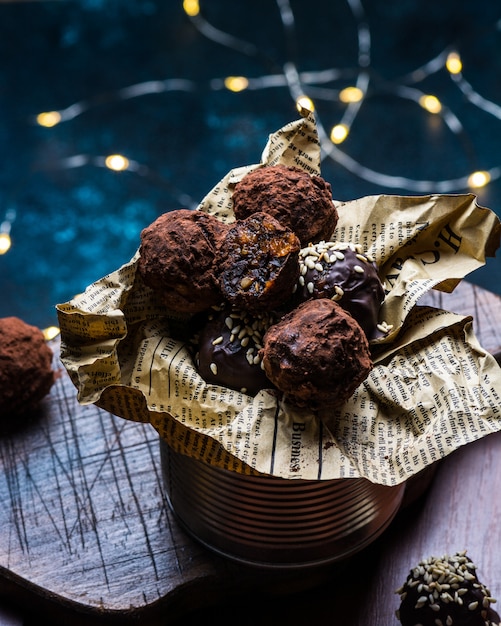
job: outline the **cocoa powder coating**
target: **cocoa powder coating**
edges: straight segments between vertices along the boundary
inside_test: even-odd
[[[246,174],[240,182],[235,185],[233,196],[233,210],[237,219],[243,219],[256,212],[267,212],[284,225],[289,227],[298,237],[303,245],[332,237],[338,220],[338,213],[333,202],[331,186],[321,176],[311,175],[298,168],[277,165],[258,168]]]
[[[366,335],[356,320],[339,305],[329,299],[313,299],[305,302],[287,314],[265,333],[262,355],[264,369],[268,377],[285,395],[290,401],[298,406],[314,409],[337,407],[344,403],[369,374],[373,366]]]
[[[47,344],[41,329],[28,324],[16,317],[0,318],[0,415],[4,421],[17,416],[28,414],[37,409],[41,401],[49,392],[55,380],[55,374],[52,368],[53,353]]]
[[[172,311],[184,314],[194,314],[207,309],[221,300],[221,296],[216,275],[219,250],[221,242],[227,227],[215,217],[197,210],[179,209],[163,214],[141,232],[140,257],[138,263],[138,271],[145,284],[158,292],[166,307]]]

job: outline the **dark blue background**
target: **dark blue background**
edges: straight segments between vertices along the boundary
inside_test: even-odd
[[[164,211],[196,204],[232,167],[258,162],[269,133],[298,116],[293,99],[286,86],[233,93],[218,87],[226,75],[266,76],[283,74],[284,64],[292,60],[301,72],[338,68],[343,71],[339,79],[321,87],[336,90],[353,83],[358,73],[357,21],[347,2],[290,0],[295,22],[293,31],[282,27],[278,5],[271,0],[201,0],[201,17],[214,27],[233,36],[228,47],[203,35],[186,15],[179,0],[65,0],[56,2],[0,2],[0,222],[16,213],[11,227],[12,249],[0,258],[0,316],[15,315],[42,327],[56,323],[54,304],[68,300],[87,285],[129,260],[138,247],[140,230]],[[466,80],[485,98],[501,106],[501,4],[487,0],[424,0],[365,0],[361,21],[367,24],[371,36],[370,89],[342,150],[361,164],[382,174],[436,182],[459,178],[475,170],[500,166],[501,119],[470,104],[444,70],[434,72],[418,84],[409,82],[408,76],[449,46],[460,50]],[[356,176],[331,159],[323,160],[322,174],[332,185],[334,198],[343,200],[380,193],[417,194],[413,188],[393,188]],[[395,89],[404,85],[437,94],[462,123],[463,132],[452,134],[441,118],[428,114],[413,101],[396,96]],[[124,99],[119,90],[139,82],[181,78],[189,88]],[[33,121],[38,112],[64,108],[83,101],[88,109],[71,120],[49,129],[38,126]],[[118,152],[141,164],[141,172],[113,172],[92,163],[92,159]],[[345,107],[334,97],[316,101],[318,118],[327,131],[341,120]],[[500,294],[501,261],[497,257],[468,278]],[[501,181],[495,180],[478,194],[479,203],[501,213]],[[64,168],[64,159],[85,154],[91,161],[83,167]],[[469,192],[464,187],[451,190],[452,194]]]

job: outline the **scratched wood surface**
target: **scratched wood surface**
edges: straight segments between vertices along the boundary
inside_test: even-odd
[[[501,498],[492,497],[501,479],[501,436],[494,435],[462,449],[441,463],[435,480],[423,498],[401,511],[386,533],[370,547],[347,562],[305,574],[264,572],[236,565],[207,552],[180,529],[167,506],[162,486],[158,439],[152,427],[123,420],[93,406],[79,406],[73,386],[64,371],[36,417],[21,430],[0,437],[0,595],[22,612],[28,604],[36,612],[33,625],[41,615],[51,617],[51,623],[94,624],[100,623],[185,624],[200,623],[200,610],[223,618],[242,593],[252,600],[253,612],[246,611],[239,624],[274,624],[302,616],[310,624],[322,624],[334,614],[346,626],[396,626],[394,590],[417,559],[432,554],[467,548],[491,587],[493,594],[501,598],[501,526],[495,520],[501,515]],[[452,294],[435,294],[426,297],[427,303],[474,316],[475,333],[484,347],[495,355],[501,355],[501,298],[465,282]],[[59,368],[57,340],[54,344],[55,366]]]

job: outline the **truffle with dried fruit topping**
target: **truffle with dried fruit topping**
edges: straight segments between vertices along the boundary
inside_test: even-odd
[[[299,259],[300,243],[298,237],[288,228],[282,225],[267,213],[258,212],[246,218],[233,223],[226,234],[222,247],[222,259],[220,265],[220,284],[223,297],[232,305],[241,309],[255,311],[272,310],[281,306],[290,298],[299,275]]]
[[[10,426],[16,427],[11,422],[12,418],[28,416],[32,412],[38,408],[42,400],[50,391],[55,379],[55,374],[52,368],[53,353],[48,345],[42,332],[39,328],[31,325],[16,317],[0,318],[0,414],[4,420],[9,420]],[[0,427],[3,431],[6,425],[2,423]]]
[[[217,278],[217,263],[221,241],[228,227],[214,216],[198,210],[179,209],[163,214],[141,232],[141,240],[139,252],[138,271],[144,283],[157,292],[167,308],[174,312],[184,314],[194,314],[207,309],[221,300],[221,295]]]
[[[267,212],[295,232],[303,245],[325,239],[330,239],[337,225],[338,214],[332,198],[331,185],[319,176],[310,174],[299,168],[278,165],[260,167],[247,173],[235,186],[232,199],[234,213],[237,219],[243,219],[256,212]]]
[[[337,407],[344,403],[369,374],[373,366],[366,335],[356,320],[339,305],[329,299],[311,299],[301,304],[295,309],[285,315],[266,332],[262,351],[263,367],[268,377],[291,403],[316,409]]]
[[[404,584],[396,591],[400,596],[400,607],[395,614],[403,626],[436,626],[440,623],[444,626],[499,626],[500,616],[491,606],[495,601],[487,587],[478,580],[475,565],[464,551],[451,556],[433,557],[421,560],[410,572]]]

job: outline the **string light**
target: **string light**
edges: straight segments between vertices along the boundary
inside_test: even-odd
[[[347,137],[349,133],[349,129],[346,125],[342,124],[338,124],[333,127],[331,131],[330,136],[331,141],[335,144],[339,144],[343,142]]]
[[[452,52],[447,55],[446,66],[447,70],[452,74],[459,74],[462,70],[462,62],[460,57],[457,52]]]
[[[224,79],[224,84],[227,89],[233,92],[239,92],[247,89],[249,85],[249,81],[246,77],[242,76],[229,76]]]
[[[442,109],[442,105],[440,101],[436,96],[427,94],[422,96],[421,96],[419,100],[419,104],[426,110],[431,113],[436,114],[440,113]]]
[[[403,189],[420,193],[438,193],[457,192],[462,189],[483,187],[492,181],[501,178],[501,165],[446,180],[420,180],[386,174],[367,167],[337,147],[345,141],[365,101],[369,88],[372,96],[378,92],[378,76],[369,71],[371,63],[371,45],[370,26],[360,1],[346,0],[354,19],[358,34],[358,74],[352,84],[339,89],[335,89],[334,81],[345,80],[348,72],[342,68],[328,67],[315,71],[299,72],[294,62],[289,59],[283,65],[283,71],[250,78],[238,75],[211,79],[208,84],[213,91],[224,88],[236,93],[247,90],[287,89],[299,112],[316,110],[315,102],[336,102],[346,105],[341,119],[326,133],[321,120],[317,115],[317,125],[323,158],[331,159],[361,179],[386,188]],[[463,75],[463,66],[459,51],[448,48],[442,51],[425,63],[394,83],[382,82],[383,93],[414,101],[430,113],[439,116],[451,132],[457,135],[465,132],[458,117],[434,95],[424,93],[412,85],[417,85],[435,73],[446,70],[456,86],[471,104],[501,121],[501,106],[488,100],[476,91]],[[177,78],[171,78],[134,84],[104,95],[99,93],[88,100],[74,103],[63,109],[38,113],[35,119],[38,125],[49,128],[74,119],[94,107],[113,100],[117,102],[146,95],[177,91],[195,91],[200,87],[193,81]],[[183,9],[201,35],[222,46],[261,61],[264,57],[258,47],[217,28],[202,17],[199,0],[183,0]],[[118,154],[105,157],[78,154],[61,159],[59,168],[73,168],[91,165],[117,171],[129,170],[139,174],[152,176],[147,167]],[[294,35],[294,14],[289,0],[279,0],[278,5],[283,28],[289,37]],[[0,229],[0,254],[4,254],[11,247],[10,228],[12,221],[7,220]]]
[[[489,183],[491,178],[490,174],[486,171],[476,171],[471,174],[468,179],[468,183],[470,187],[475,188],[479,188],[483,187]]]
[[[364,95],[363,91],[357,87],[351,86],[345,88],[340,91],[339,96],[339,100],[344,103],[352,103],[359,102],[363,99]]]
[[[183,3],[183,8],[187,15],[191,17],[197,16],[199,14],[200,10],[199,4],[198,0],[184,0]]]
[[[0,232],[0,255],[2,255],[6,253],[11,247],[11,238],[9,233],[4,232]]]
[[[37,115],[36,119],[38,124],[45,127],[49,128],[55,126],[61,122],[61,114],[57,111],[52,111],[50,112],[43,112]]]
[[[46,341],[50,341],[56,337],[60,334],[60,330],[58,327],[54,326],[49,326],[51,327],[43,328],[42,332]]]
[[[128,169],[130,164],[127,158],[119,154],[113,154],[115,155],[110,155],[105,158],[105,166],[114,171],[123,171]]]
[[[314,112],[315,110],[314,102],[307,96],[304,95],[297,98],[296,102],[296,106],[297,110],[301,113],[304,111]]]

